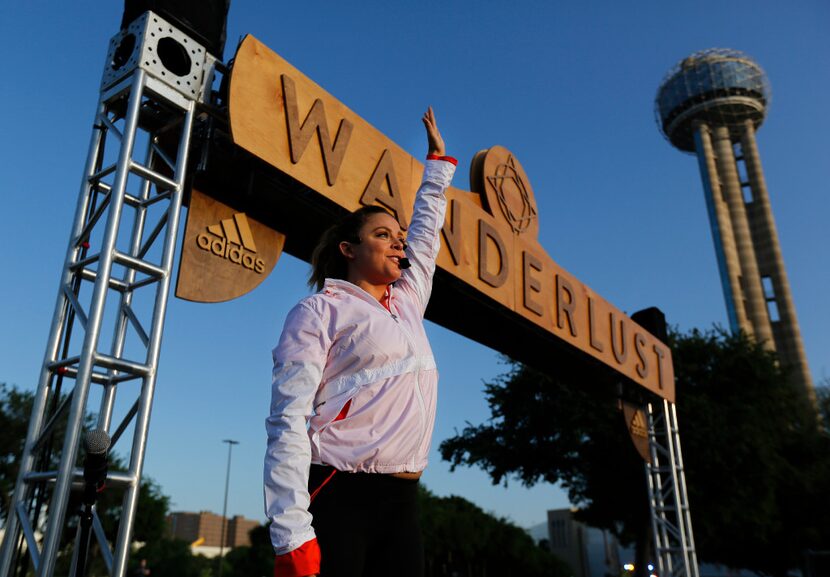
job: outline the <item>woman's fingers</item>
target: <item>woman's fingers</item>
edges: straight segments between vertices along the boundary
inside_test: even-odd
[[[445,145],[438,128],[434,112],[431,106],[430,106],[422,118],[427,131],[429,154],[434,154],[440,156],[444,156],[445,152]]]

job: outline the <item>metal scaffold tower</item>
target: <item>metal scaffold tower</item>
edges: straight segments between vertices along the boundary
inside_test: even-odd
[[[648,489],[657,564],[657,574],[661,577],[700,577],[693,535],[675,405],[663,398],[658,406],[657,401],[647,403],[647,425],[651,462],[646,463]]]
[[[208,98],[217,62],[203,46],[152,12],[147,12],[111,39],[84,173],[60,283],[48,341],[0,555],[0,577],[25,574],[30,568],[40,577],[52,576],[65,560],[66,528],[75,522],[78,490],[84,487],[83,469],[79,465],[79,445],[85,429],[102,429],[124,457],[126,470],[107,473],[107,488],[124,490],[118,526],[108,536],[93,506],[92,529],[110,575],[120,577],[125,574],[138,497],[181,210],[192,127],[198,104]]]

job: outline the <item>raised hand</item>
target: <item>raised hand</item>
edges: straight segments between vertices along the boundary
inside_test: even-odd
[[[445,156],[446,151],[444,142],[439,131],[433,110],[430,105],[422,120],[426,128],[428,141],[428,154],[440,156]]]

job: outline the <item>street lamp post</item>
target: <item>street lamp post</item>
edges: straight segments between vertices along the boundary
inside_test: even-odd
[[[239,444],[239,442],[231,439],[226,439],[221,442],[228,444],[228,455],[225,488],[223,509],[222,516],[222,522],[219,559],[218,577],[222,577],[223,563],[222,564],[223,558],[225,539],[225,529],[227,522],[226,516],[227,512],[227,506],[229,483],[231,460],[231,454],[233,445]]]

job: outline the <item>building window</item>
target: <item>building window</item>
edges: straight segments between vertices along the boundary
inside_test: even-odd
[[[769,276],[761,276],[764,297],[766,301],[768,314],[771,322],[778,322],[780,319],[779,310],[777,306],[777,301],[772,278]]]

